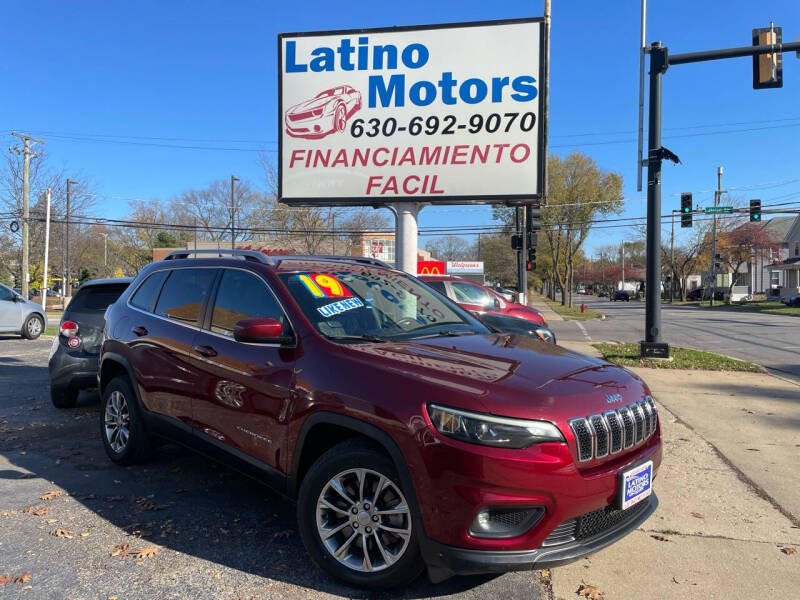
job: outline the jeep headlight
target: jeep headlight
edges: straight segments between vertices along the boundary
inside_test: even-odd
[[[452,438],[467,442],[490,446],[520,449],[540,442],[563,442],[564,438],[559,429],[551,422],[538,420],[529,420],[501,417],[483,413],[470,412],[428,403],[428,413],[433,424],[439,433]]]

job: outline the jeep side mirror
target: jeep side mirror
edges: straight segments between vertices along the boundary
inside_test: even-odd
[[[234,327],[234,339],[239,342],[269,344],[290,344],[295,340],[292,336],[284,334],[282,323],[277,319],[270,317],[252,317],[238,321]]]

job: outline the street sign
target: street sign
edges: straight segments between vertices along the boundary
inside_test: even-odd
[[[541,198],[543,161],[544,27],[542,18],[501,21],[278,35],[279,108],[278,195],[282,203],[302,205],[372,205],[379,203],[420,202],[440,204],[503,203],[510,200],[531,201]]]
[[[712,207],[704,207],[704,214],[733,214],[733,206],[714,206]]]

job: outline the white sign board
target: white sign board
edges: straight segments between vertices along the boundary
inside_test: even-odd
[[[436,203],[499,202],[537,199],[542,195],[542,88],[543,26],[541,19],[334,32],[279,34],[279,198],[289,204],[371,204],[404,201]]]
[[[484,274],[484,261],[447,261],[446,266],[446,270],[447,274]]]

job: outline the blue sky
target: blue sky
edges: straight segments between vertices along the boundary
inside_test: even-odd
[[[96,213],[119,217],[129,210],[125,198],[166,197],[232,174],[260,182],[255,149],[276,150],[276,36],[280,32],[402,25],[538,16],[543,12],[540,2],[432,1],[407,0],[401,3],[352,2],[335,9],[330,2],[283,3],[262,1],[138,1],[134,3],[37,1],[5,3],[0,30],[4,56],[0,64],[0,132],[5,143],[12,128],[44,137],[51,160],[92,178],[101,197]],[[679,155],[684,165],[664,164],[662,213],[678,207],[680,191],[695,191],[695,203],[710,204],[718,165],[725,167],[723,186],[742,199],[761,197],[764,203],[800,200],[800,181],[748,191],[748,185],[800,179],[800,62],[793,53],[784,56],[784,88],[753,91],[750,58],[672,67],[664,77],[664,144]],[[551,87],[551,151],[564,154],[576,149],[590,154],[602,168],[617,171],[625,177],[626,216],[644,216],[647,206],[635,187],[639,1],[555,1],[553,9]],[[786,42],[800,37],[800,3],[795,0],[721,0],[649,2],[647,41],[662,40],[673,53],[750,44],[751,28],[782,25]],[[490,224],[490,210],[479,207],[428,207],[420,214],[420,226]],[[629,228],[597,229],[589,239],[589,249],[635,235]],[[116,136],[116,143],[78,141],[74,134]],[[160,146],[214,146],[214,151]]]

